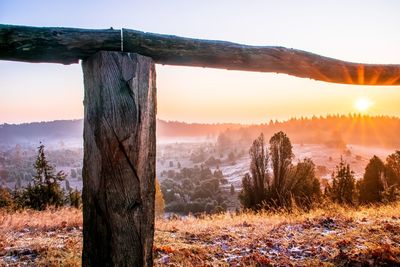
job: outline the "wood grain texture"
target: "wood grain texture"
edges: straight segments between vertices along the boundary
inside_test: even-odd
[[[99,52],[82,62],[85,89],[84,104],[84,156],[83,179],[83,231],[84,238],[82,262],[84,266],[152,266],[152,249],[154,229],[155,159],[156,105],[155,66],[150,58],[135,54],[118,52]]]
[[[123,28],[123,51],[138,53],[150,57],[157,63],[171,65],[205,67],[247,71],[283,73],[299,77],[334,83],[366,85],[400,85],[400,64],[373,64],[353,63],[322,56],[304,51],[276,46],[252,46],[222,41],[205,40],[142,32]],[[45,28],[9,25],[0,25],[0,59],[30,62],[50,62],[68,64],[75,63],[90,56],[94,53],[101,50],[114,51],[121,51],[121,30],[98,30],[63,28]]]
[[[91,30],[71,28],[51,27],[35,27],[4,25],[0,25],[0,59],[7,60],[13,60],[27,62],[42,62],[67,64],[78,63],[80,59],[86,58],[101,50],[110,51],[120,51],[121,47],[120,42],[120,31],[114,30]]]

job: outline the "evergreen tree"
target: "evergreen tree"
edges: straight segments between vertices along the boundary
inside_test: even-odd
[[[359,183],[359,199],[361,203],[365,203],[380,202],[382,201],[382,193],[385,189],[387,187],[387,183],[385,175],[385,166],[381,159],[376,156],[373,156],[366,167],[365,172],[363,178]]]
[[[71,169],[71,174],[70,174],[72,178],[76,178],[77,177],[77,173],[75,169]]]
[[[273,173],[272,193],[272,197],[276,199],[275,201],[278,206],[285,206],[289,204],[288,202],[290,198],[290,193],[287,189],[288,185],[288,176],[292,163],[293,154],[292,151],[292,145],[290,140],[284,132],[280,131],[272,136],[270,140],[270,153],[272,165]]]
[[[36,175],[32,178],[33,184],[29,184],[27,189],[24,193],[25,205],[31,208],[39,210],[43,210],[48,206],[53,206],[58,207],[64,205],[64,193],[60,185],[60,182],[64,181],[66,176],[63,171],[59,171],[58,173],[54,174],[54,167],[47,161],[46,156],[44,150],[44,145],[40,144],[38,148],[38,153],[34,167],[36,171]]]
[[[242,179],[242,189],[238,197],[240,201],[244,208],[253,209],[258,209],[260,203],[256,203],[256,200],[253,193],[254,187],[254,183],[253,185],[252,179],[249,173],[246,173]],[[257,208],[257,204],[258,204],[258,207]]]
[[[400,187],[400,152],[399,150],[394,153],[388,156],[386,160],[386,165],[385,165],[387,177],[388,179],[388,186],[396,185],[396,187]]]
[[[268,164],[269,160],[268,153],[265,147],[263,134],[262,134],[255,140],[254,140],[249,152],[251,158],[250,169],[250,174],[246,173],[242,181],[243,188],[240,194],[239,193],[239,198],[243,206],[246,208],[256,209],[260,207],[265,199],[266,191],[269,185]]]
[[[218,135],[217,142],[217,148],[219,152],[220,153],[224,153],[226,149],[227,149],[232,146],[232,142],[228,136],[228,134],[226,133],[221,133]]]
[[[272,165],[273,169],[274,179],[274,186],[279,192],[284,190],[285,183],[285,178],[291,164],[292,157],[293,159],[292,146],[290,140],[284,132],[280,131],[272,136],[270,140],[270,152]]]
[[[292,196],[296,202],[297,205],[303,208],[308,209],[310,208],[314,201],[318,200],[321,196],[321,192],[320,183],[315,173],[315,165],[311,159],[306,158],[300,162],[292,168],[290,179],[290,191]]]
[[[270,142],[270,154],[264,146],[264,139],[262,133],[253,143],[250,149],[251,164],[250,165],[250,174],[247,172],[242,181],[242,190],[239,195],[239,199],[245,208],[258,209],[262,207],[267,208],[286,208],[290,210],[293,204],[292,201],[295,200],[297,205],[305,209],[309,209],[314,201],[320,200],[322,194],[320,187],[320,183],[315,173],[315,166],[311,159],[307,158],[295,165],[291,164],[294,156],[292,152],[292,146],[289,138],[282,132],[278,132],[271,137]],[[273,174],[272,179],[269,175],[268,168],[270,158],[271,158]]]
[[[71,191],[71,189],[70,184],[68,179],[65,179],[65,188],[67,191]]]
[[[22,185],[21,178],[22,177],[18,176],[15,184],[15,189],[20,189]]]
[[[354,203],[355,183],[354,172],[350,169],[350,165],[348,164],[341,158],[341,160],[338,166],[336,166],[336,170],[332,174],[332,186],[330,190],[330,196],[333,201],[340,204],[344,204],[353,205]]]
[[[233,195],[234,195],[235,191],[234,185],[232,183],[230,189],[230,194]]]

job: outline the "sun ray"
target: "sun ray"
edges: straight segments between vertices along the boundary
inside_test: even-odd
[[[370,132],[371,130],[372,132],[378,141],[379,143],[382,147],[386,145],[385,140],[381,137],[382,129],[378,129],[378,128],[373,121],[370,120],[368,123],[370,127],[369,128]]]
[[[349,84],[353,84],[353,81],[351,76],[347,68],[345,68],[347,67],[343,65],[342,67],[343,71],[344,76],[345,74],[346,82]]]
[[[381,68],[377,70],[374,70],[374,74],[372,75],[371,76],[370,84],[373,85],[375,85],[379,79],[382,72],[382,68]]]
[[[364,67],[363,65],[359,65],[357,68],[358,80],[358,84],[363,85],[364,83]]]
[[[385,83],[387,85],[392,85],[396,83],[400,78],[400,72],[399,75],[396,77],[392,77],[392,78],[387,80]]]

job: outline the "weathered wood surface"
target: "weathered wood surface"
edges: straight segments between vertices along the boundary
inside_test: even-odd
[[[154,229],[155,161],[156,104],[155,65],[150,58],[135,54],[116,52],[99,52],[83,61],[82,65],[83,69],[85,93],[84,100],[84,156],[83,179],[83,253],[82,260],[83,266],[152,266],[152,249]]]
[[[95,30],[64,28],[45,28],[9,25],[0,25],[0,59],[30,62],[47,62],[68,64],[75,63],[90,56],[94,53],[101,50],[115,51],[134,52],[153,58],[156,63],[174,65],[205,67],[248,71],[285,73],[294,76],[335,83],[366,85],[400,85],[400,64],[367,64],[347,62],[295,49],[273,46],[251,46],[222,41],[204,40],[167,35],[148,33],[133,30],[123,29],[121,39],[121,30]]]

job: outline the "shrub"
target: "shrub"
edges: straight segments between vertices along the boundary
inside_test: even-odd
[[[70,205],[71,206],[76,208],[80,208],[82,204],[82,196],[80,191],[76,189],[72,190],[69,190],[68,195],[68,201]]]
[[[8,208],[12,207],[13,203],[13,197],[10,190],[9,189],[0,187],[0,208]]]
[[[383,203],[387,203],[394,202],[400,200],[400,191],[397,187],[396,185],[391,185],[393,186],[390,186],[382,192],[381,193],[381,198]]]
[[[209,157],[205,162],[204,161],[205,165],[210,166],[214,166],[220,164],[221,164],[221,160],[217,159],[216,160],[214,156]]]

